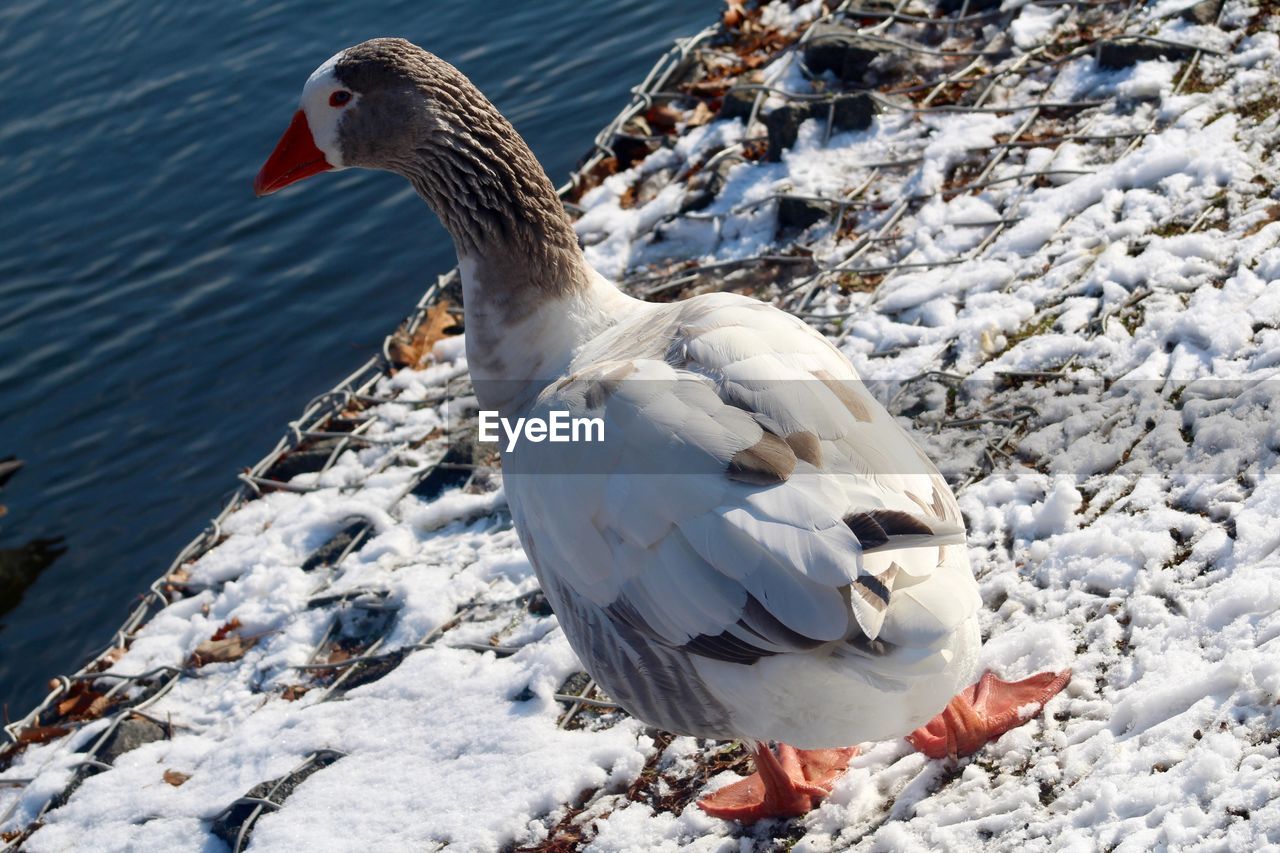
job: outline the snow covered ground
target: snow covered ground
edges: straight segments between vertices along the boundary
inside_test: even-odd
[[[652,732],[593,692],[544,603],[507,515],[492,447],[477,447],[461,345],[444,310],[431,311],[396,359],[408,363],[343,396],[300,448],[256,472],[262,496],[237,502],[206,544],[156,587],[164,603],[80,679],[64,681],[39,714],[8,728],[16,743],[0,754],[0,831],[24,850],[530,849],[545,850],[1280,849],[1280,194],[1273,152],[1279,136],[1280,19],[1252,4],[1018,2],[940,7],[916,0],[834,13],[817,1],[727,12],[728,35],[696,49],[658,97],[627,115],[612,157],[598,154],[570,194],[591,262],[635,291],[661,299],[726,287],[772,299],[827,331],[893,411],[910,423],[958,491],[984,600],[985,663],[1007,677],[1070,665],[1076,676],[1045,714],[958,763],[930,761],[900,741],[867,745],[827,802],[803,819],[744,828],[705,817],[692,800],[746,767],[740,749]],[[849,65],[815,73],[822,56],[792,42],[817,19],[861,30]]]

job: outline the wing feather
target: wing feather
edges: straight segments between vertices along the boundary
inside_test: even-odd
[[[508,495],[528,523],[521,525],[540,573],[554,573],[561,588],[595,606],[591,619],[609,618],[657,644],[695,655],[738,662],[844,643],[858,655],[877,641],[925,648],[948,635],[977,608],[976,586],[967,570],[939,569],[944,549],[964,542],[964,528],[953,499],[930,462],[861,384],[851,365],[827,340],[793,317],[743,297],[720,293],[657,309],[664,313],[646,315],[644,335],[623,326],[576,359],[571,376],[544,391],[532,415],[558,410],[603,418],[605,435],[600,447],[539,445],[535,452],[515,453],[505,464]],[[636,354],[636,340],[656,341],[654,351]],[[652,323],[667,322],[668,332],[655,335]],[[602,356],[632,353],[626,360]]]

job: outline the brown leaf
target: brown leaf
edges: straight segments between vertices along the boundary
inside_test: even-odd
[[[19,732],[16,743],[24,745],[43,743],[69,733],[71,729],[61,726],[37,726],[28,727]]]
[[[56,706],[59,717],[75,720],[95,719],[100,716],[109,704],[104,694],[93,689],[89,681],[76,681]]]
[[[201,667],[210,663],[227,662],[238,660],[257,643],[259,637],[247,637],[233,636],[220,640],[209,640],[201,643],[193,653],[188,665],[194,667]]]
[[[211,638],[211,641],[218,641],[226,639],[228,635],[242,627],[242,624],[238,618],[234,617],[217,629]]]
[[[685,85],[681,87],[690,94],[698,97],[721,98],[729,87],[729,82],[721,77],[696,81]]]
[[[310,688],[298,685],[290,685],[285,687],[282,693],[282,698],[286,701],[295,701],[303,696],[308,692]]]
[[[649,125],[651,130],[660,133],[669,133],[673,131],[678,123],[684,120],[683,112],[668,105],[654,105],[645,113],[645,118]]]
[[[352,657],[352,653],[340,647],[334,649],[329,655],[326,662],[330,664],[335,664],[343,662],[351,658]]]
[[[699,102],[695,108],[692,114],[687,121],[687,126],[690,128],[702,126],[710,122],[716,115],[705,102]]]
[[[1267,218],[1256,223],[1244,232],[1245,237],[1252,236],[1262,230],[1265,226],[1270,224],[1280,218],[1280,205],[1274,204],[1267,207],[1265,211]]]
[[[164,770],[163,778],[165,782],[172,786],[177,787],[183,784],[191,778],[191,774],[185,773],[170,769]]]
[[[722,16],[722,22],[725,27],[730,29],[738,27],[742,22],[745,16],[743,5],[743,0],[727,0],[726,9]]]
[[[585,174],[581,175],[569,195],[567,200],[573,202],[580,200],[586,193],[600,184],[606,178],[618,172],[620,163],[616,157],[608,157],[601,160]]]
[[[398,330],[389,348],[392,360],[400,366],[415,368],[421,366],[431,354],[435,343],[447,336],[447,330],[457,325],[451,312],[453,304],[447,300],[441,300],[427,309],[426,315],[410,335]]]

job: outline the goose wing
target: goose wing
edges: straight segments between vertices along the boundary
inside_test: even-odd
[[[847,358],[803,322],[756,300],[719,293],[680,303],[621,326],[580,354],[568,375],[544,390],[531,415],[549,419],[594,419],[602,441],[520,443],[504,460],[504,478],[530,554],[547,587],[598,626],[611,624],[672,651],[743,663],[776,654],[809,652],[830,643],[860,638],[928,648],[953,630],[977,608],[976,586],[968,569],[947,568],[943,548],[964,543],[964,526],[950,490],[927,458],[862,385]]]

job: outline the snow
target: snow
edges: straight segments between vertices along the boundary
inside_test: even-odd
[[[1230,0],[1217,27],[1179,20],[1180,1],[1136,9],[1125,31],[1214,48],[1200,59],[1203,85],[1173,94],[1185,62],[1155,59],[1107,72],[1085,50],[1045,72],[1010,76],[989,101],[1004,106],[1101,99],[1106,105],[1039,119],[1073,141],[1006,148],[977,189],[952,192],[958,169],[981,167],[1029,111],[916,113],[885,107],[868,130],[830,134],[812,119],[777,163],[739,157],[710,205],[682,213],[689,174],[764,132],[735,118],[697,127],[584,195],[578,227],[591,262],[611,278],[640,280],[693,260],[705,265],[808,248],[821,268],[906,266],[861,289],[796,272],[794,292],[758,287],[827,332],[957,487],[983,601],[984,664],[1007,678],[1070,665],[1075,678],[1045,712],[959,763],[929,761],[902,741],[867,744],[825,803],[802,820],[743,828],[702,815],[692,797],[733,779],[716,744],[663,736],[606,707],[567,717],[580,668],[551,615],[537,606],[536,581],[506,513],[500,475],[484,462],[435,494],[412,491],[449,449],[464,449],[476,415],[460,336],[435,342],[428,364],[378,379],[361,414],[370,425],[330,466],[244,504],[222,523],[220,542],[186,567],[188,590],[150,618],[106,676],[181,666],[228,622],[257,642],[237,659],[192,667],[139,709],[173,727],[170,735],[123,753],[42,818],[23,850],[228,850],[213,821],[257,785],[288,776],[320,749],[343,752],[252,823],[249,849],[496,849],[576,836],[583,850],[741,851],[792,843],[793,851],[970,849],[1027,850],[1263,849],[1280,846],[1280,422],[1280,220],[1273,154],[1280,123],[1271,111],[1239,109],[1274,97],[1280,39],[1254,6]],[[22,751],[0,773],[0,831],[19,832],[62,790],[108,721],[102,718]],[[1016,56],[1054,42],[1085,8],[1009,3]],[[777,194],[852,200],[842,233],[827,218],[797,231],[779,229]],[[353,524],[368,532],[337,564],[307,567],[309,558]],[[822,13],[819,3],[768,6],[768,21],[798,29]],[[810,85],[787,53],[762,70],[767,79],[804,93]],[[397,663],[382,674],[342,661],[349,653]],[[644,182],[657,189],[644,203],[623,201]],[[167,769],[191,776],[178,787],[164,780]]]

